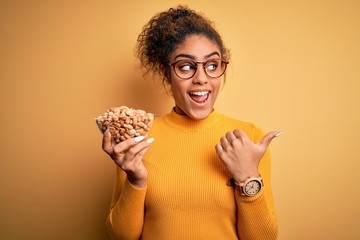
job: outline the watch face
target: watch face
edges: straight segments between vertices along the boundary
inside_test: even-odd
[[[253,180],[249,181],[244,187],[244,191],[245,195],[250,196],[254,196],[258,193],[260,192],[262,185],[260,181],[258,180]]]

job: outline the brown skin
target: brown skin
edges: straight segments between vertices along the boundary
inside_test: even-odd
[[[220,89],[221,82],[221,78],[209,78],[206,74],[201,64],[195,74],[191,79],[184,80],[177,77],[175,73],[171,70],[170,76],[169,80],[173,97],[175,101],[175,109],[178,114],[185,115],[193,119],[198,120],[205,119],[211,114]],[[170,63],[181,59],[199,61],[203,62],[212,59],[221,58],[220,54],[220,50],[216,43],[210,40],[206,37],[202,35],[191,35],[186,38],[182,44],[178,46],[170,56]],[[191,99],[189,94],[192,92],[203,92],[201,91],[209,92],[209,98],[203,103],[197,103]]]
[[[111,140],[111,135],[109,131],[105,131],[103,138],[102,147],[105,152],[114,160],[115,164],[125,171],[128,179],[131,184],[136,187],[141,188],[145,187],[147,181],[148,173],[142,161],[143,156],[145,155],[149,148],[151,143],[154,139],[152,138],[138,142],[133,139],[128,139],[124,141],[117,144]]]
[[[215,146],[218,155],[236,182],[243,182],[246,178],[259,176],[258,168],[260,161],[272,139],[281,134],[275,131],[268,133],[258,144],[254,144],[246,135],[245,133],[239,130],[235,130],[227,133],[220,139],[220,143]],[[207,77],[202,67],[198,67],[196,74],[190,79],[186,80],[180,79],[174,73],[172,69],[169,75],[169,80],[175,103],[175,109],[178,114],[186,115],[192,119],[199,120],[207,118],[212,112],[219,91],[221,80]],[[142,161],[143,158],[150,146],[152,139],[137,141],[131,139],[115,144],[111,139],[110,133],[106,131],[103,138],[103,149],[114,161],[120,168],[124,170],[130,183],[136,187],[142,188],[146,186],[148,173]],[[189,56],[196,61],[205,61],[211,58],[216,58],[221,57],[219,47],[205,36],[201,35],[189,35],[174,51],[170,56],[170,62]],[[192,100],[189,94],[192,92],[208,92],[209,97],[202,103],[198,103]]]
[[[236,182],[240,183],[245,181],[249,177],[257,177],[260,175],[258,169],[259,163],[265,152],[270,143],[273,139],[281,134],[281,132],[275,131],[270,132],[264,136],[264,138],[257,144],[253,143],[247,136],[243,131],[237,129],[232,132],[228,132],[225,136],[220,139],[220,143],[215,146],[217,154],[221,159]]]

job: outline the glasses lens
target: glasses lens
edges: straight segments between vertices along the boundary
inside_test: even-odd
[[[195,62],[187,60],[179,60],[174,66],[175,73],[179,76],[177,77],[184,78],[184,79],[191,78],[195,73],[197,68],[197,64]]]
[[[221,76],[224,72],[226,68],[226,64],[220,59],[213,59],[207,61],[204,66],[205,71],[209,77],[216,78]]]

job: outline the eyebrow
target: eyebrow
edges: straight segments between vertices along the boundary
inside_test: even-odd
[[[195,56],[187,54],[180,54],[176,56],[174,60],[175,60],[180,57],[183,57],[188,58],[194,60],[195,60]],[[212,57],[210,56],[216,55],[220,57],[220,54],[216,51],[213,52],[204,56],[204,58],[207,58],[205,59]]]

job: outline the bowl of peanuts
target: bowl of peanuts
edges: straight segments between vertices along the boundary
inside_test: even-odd
[[[108,129],[111,134],[113,140],[117,143],[124,141],[130,138],[141,136],[145,136],[149,131],[152,125],[154,118],[154,114],[150,113],[140,109],[135,109],[125,106],[118,107],[113,107],[107,110],[101,115],[95,118],[96,123],[101,132],[104,133]]]

